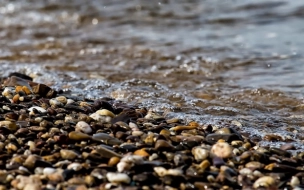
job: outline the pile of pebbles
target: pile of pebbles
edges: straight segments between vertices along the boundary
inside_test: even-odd
[[[187,123],[182,120],[174,118],[167,118],[158,113],[109,98],[104,98],[93,100],[84,99],[59,93],[46,85],[33,82],[30,77],[18,73],[14,73],[4,80],[1,89],[0,106],[0,190],[9,189],[23,190],[58,189],[74,190],[97,189],[126,189],[130,190],[141,189],[179,189],[183,190],[226,189],[304,189],[304,153],[291,154],[289,150],[295,148],[290,144],[286,144],[280,148],[268,147],[261,147],[237,131],[238,127],[241,123],[235,122],[227,126],[217,127],[209,125],[200,125],[194,121]]]

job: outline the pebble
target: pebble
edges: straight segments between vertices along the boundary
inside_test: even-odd
[[[231,157],[233,153],[233,149],[232,148],[228,143],[224,142],[217,142],[217,143],[213,145],[211,149],[211,153],[218,157],[226,159],[226,158],[230,158]]]
[[[59,96],[55,98],[55,99],[64,105],[67,104],[67,98],[64,96]]]
[[[34,107],[30,107],[28,110],[31,112],[33,112],[34,108],[35,109],[40,112],[42,113],[46,113],[47,112],[44,108],[37,106],[32,106]]]
[[[111,135],[104,133],[95,133],[97,134],[93,134],[92,139],[96,141],[99,141],[108,145],[119,145],[123,143],[118,139],[114,137],[111,136]]]
[[[76,125],[75,127],[75,131],[79,131],[87,134],[93,133],[91,132],[93,131],[89,124],[83,121],[79,121]]]
[[[74,151],[65,149],[61,149],[60,151],[60,155],[62,159],[72,160],[76,159],[79,155],[76,153]]]
[[[197,162],[201,162],[201,161],[206,159],[209,155],[209,150],[205,149],[201,147],[195,147],[193,148],[192,149],[192,154],[193,154],[195,159]]]
[[[96,111],[96,113],[102,116],[108,116],[112,118],[116,117],[115,116],[115,114],[110,111],[106,109],[104,109]]]
[[[157,151],[170,151],[174,150],[174,146],[173,146],[168,142],[164,140],[157,140],[154,147]]]
[[[54,98],[52,99],[50,99],[49,102],[50,105],[58,107],[62,107],[65,105],[56,99]]]
[[[107,178],[109,182],[114,183],[119,183],[117,184],[124,183],[129,184],[131,180],[129,176],[128,175],[124,173],[120,173],[108,172],[106,175]]]
[[[17,131],[19,129],[19,125],[15,124],[17,123],[13,121],[0,121],[0,127],[3,127],[8,129],[13,132]]]
[[[44,175],[48,175],[56,172],[56,169],[54,168],[47,167],[43,169],[43,173]]]
[[[276,183],[274,179],[275,178],[273,178],[270,176],[265,176],[261,177],[254,182],[253,187],[256,188],[264,187],[265,188],[275,188],[275,183]]]
[[[69,139],[77,141],[84,141],[92,139],[90,138],[92,137],[84,133],[77,131],[73,131],[68,134]]]

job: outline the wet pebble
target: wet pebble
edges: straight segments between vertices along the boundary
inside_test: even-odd
[[[226,159],[224,158],[229,158],[231,157],[233,153],[232,148],[228,143],[224,142],[217,142],[217,143],[213,145],[211,149],[211,153],[218,157],[222,158]]]
[[[61,151],[60,149],[60,154],[62,159],[73,160],[77,158],[78,157],[80,156],[75,152],[71,150],[63,149]]]
[[[275,180],[270,176],[264,176],[262,177],[261,177],[254,182],[253,187],[255,188],[259,188],[263,187],[266,188],[275,188]]]
[[[109,172],[106,174],[106,176],[109,182],[114,183],[120,184],[121,183],[126,183],[126,184],[130,183],[131,179],[130,178],[127,174],[123,173],[119,173]]]
[[[201,147],[195,147],[193,148],[192,149],[192,154],[193,154],[195,159],[197,162],[201,162],[201,161],[206,159],[209,155],[209,150],[205,149]]]
[[[76,125],[75,127],[75,131],[79,131],[87,134],[93,133],[91,132],[93,131],[89,124],[83,121],[79,121]]]

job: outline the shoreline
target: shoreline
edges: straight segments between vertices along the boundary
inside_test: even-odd
[[[0,139],[2,185],[0,189],[62,189],[232,189],[262,189],[303,188],[304,161],[302,152],[293,157],[289,151],[296,148],[290,143],[286,143],[280,148],[255,146],[257,143],[241,135],[237,130],[237,123],[222,127],[217,129],[210,125],[200,125],[195,122],[186,122],[180,119],[169,118],[152,111],[109,98],[105,98],[93,100],[79,100],[75,97],[64,96],[46,85],[32,82],[29,77],[18,73],[13,73],[8,80],[4,81],[1,90],[2,94],[0,104],[2,105],[0,127],[1,132]]]

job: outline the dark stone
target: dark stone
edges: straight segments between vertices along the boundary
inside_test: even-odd
[[[65,181],[70,180],[68,179],[72,178],[75,173],[75,171],[71,169],[65,169],[62,174],[63,177]]]
[[[27,80],[32,81],[33,80],[30,76],[17,72],[12,72],[14,73],[10,73],[8,77],[16,76],[17,77]]]

